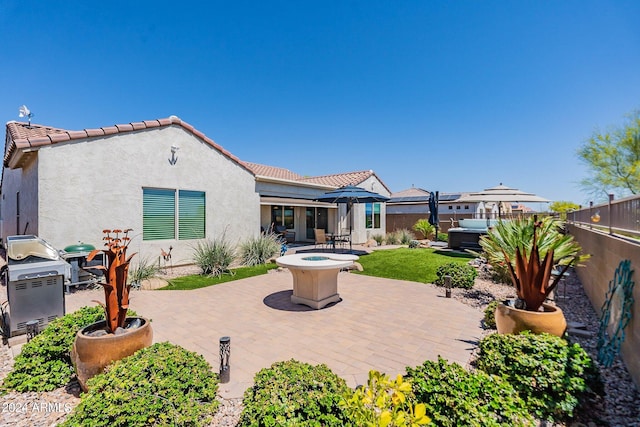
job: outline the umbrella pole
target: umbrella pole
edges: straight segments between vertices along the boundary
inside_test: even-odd
[[[438,238],[439,220],[439,215],[436,215],[435,228],[435,241],[438,242]],[[439,206],[438,207],[439,200],[439,191],[436,191],[435,199],[435,203],[436,211],[437,213]]]

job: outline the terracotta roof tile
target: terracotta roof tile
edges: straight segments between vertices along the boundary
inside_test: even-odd
[[[121,124],[94,129],[85,129],[81,131],[71,131],[45,126],[11,121],[6,124],[7,133],[9,137],[9,145],[5,151],[4,162],[5,166],[9,164],[10,159],[18,149],[27,148],[31,146],[41,146],[65,141],[104,136],[166,126],[177,125],[199,138],[248,171],[253,174],[254,172],[245,165],[242,161],[209,138],[204,133],[197,131],[194,127],[175,116],[162,119]]]
[[[276,167],[265,165],[249,162],[243,162],[244,165],[249,169],[256,175],[279,179],[290,180],[295,181],[300,180],[304,177],[284,168]]]

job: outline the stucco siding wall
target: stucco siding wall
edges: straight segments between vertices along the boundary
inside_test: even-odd
[[[39,209],[41,234],[59,249],[80,240],[98,247],[102,245],[102,230],[118,227],[134,229],[132,249],[140,252],[140,258],[158,259],[161,247],[166,251],[173,245],[172,260],[174,264],[192,262],[192,249],[197,240],[142,241],[143,220],[142,215],[143,187],[204,191],[206,199],[206,236],[211,239],[226,234],[226,238],[235,243],[258,234],[260,223],[259,198],[255,190],[255,180],[253,175],[207,144],[179,127],[173,126],[112,136],[90,141],[84,140],[42,148],[39,153],[40,167],[40,205]],[[169,164],[172,145],[178,147],[176,165]]]
[[[640,387],[640,326],[640,245],[618,238],[569,224],[569,231],[581,245],[585,253],[591,254],[591,258],[583,266],[576,269],[578,275],[589,298],[597,314],[599,315],[609,287],[609,282],[613,279],[615,270],[621,261],[627,259],[631,260],[631,267],[634,271],[632,279],[635,283],[633,291],[633,297],[635,301],[632,311],[632,318],[625,331],[626,337],[621,347],[622,356],[626,366],[635,382],[636,386]]]
[[[19,169],[13,169],[5,168],[2,185],[2,238],[4,243],[6,243],[6,237],[18,234],[38,234],[38,189],[37,185],[38,175],[38,167],[37,158]],[[18,200],[17,193],[19,192],[19,207],[20,217],[18,225]]]

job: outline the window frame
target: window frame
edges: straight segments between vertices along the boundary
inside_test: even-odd
[[[206,192],[202,191],[151,187],[143,187],[143,207],[142,211],[143,233],[142,241],[177,240],[181,241],[202,239],[206,238]],[[164,215],[166,219],[157,218]],[[192,230],[187,231],[188,227]]]

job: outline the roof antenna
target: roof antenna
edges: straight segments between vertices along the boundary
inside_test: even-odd
[[[19,109],[19,118],[26,117],[28,118],[28,125],[30,128],[31,124],[31,118],[33,115],[33,113],[28,109],[26,105],[22,105]]]

